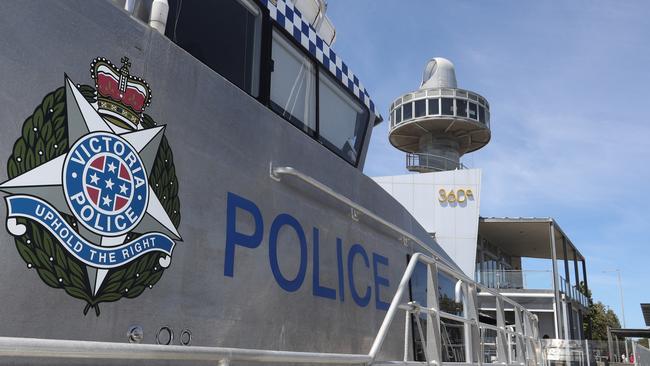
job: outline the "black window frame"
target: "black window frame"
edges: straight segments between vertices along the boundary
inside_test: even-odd
[[[428,115],[440,115],[440,98],[430,98],[427,100],[428,108]],[[430,108],[435,105],[435,109]]]
[[[270,71],[271,65],[265,60],[270,60],[271,48],[271,34],[268,27],[272,25],[268,8],[257,0],[249,0],[258,8],[261,22],[259,32],[259,52],[257,62],[258,62],[257,81],[257,94],[253,94],[253,87],[250,91],[241,87],[224,75],[211,67],[177,43],[177,41],[168,35],[168,31],[174,32],[168,26],[165,32],[164,36],[177,46],[189,54],[199,62],[207,67],[227,80],[239,89],[253,98],[266,105],[270,95]],[[170,2],[168,25],[174,21],[178,21],[178,12],[177,7],[180,3],[182,7],[182,0],[174,2]],[[242,7],[246,8],[248,7],[240,2]],[[252,79],[255,75],[251,75],[251,79],[254,83]],[[239,2],[238,0],[232,0],[235,2]]]
[[[408,120],[413,118],[413,103],[410,101],[403,104],[402,105],[402,112],[403,120]]]
[[[467,109],[468,111],[468,118],[473,119],[478,121],[478,104],[474,102],[470,101],[469,100]],[[473,118],[472,116],[472,111],[474,114]],[[473,106],[473,111],[472,109]]]
[[[447,116],[455,116],[455,107],[454,98],[452,97],[441,97],[440,100],[440,115]],[[449,109],[450,113],[445,113],[445,104],[447,103],[449,102],[452,104],[448,105],[451,108]]]
[[[455,114],[456,116],[461,117],[468,118],[468,100],[459,98],[455,98]],[[459,107],[462,104],[464,104],[464,108]]]
[[[274,30],[284,36],[286,41],[294,45],[311,62],[316,74],[315,83],[316,102],[315,117],[316,127],[314,133],[311,137],[338,157],[354,167],[358,168],[361,161],[361,156],[364,148],[368,130],[370,126],[372,114],[366,104],[362,102],[337,78],[327,69],[310,53],[304,50],[303,46],[289,33],[283,28],[276,24],[270,17],[268,10],[264,7],[262,23],[268,23],[267,28],[262,27],[262,40],[268,43],[262,45],[260,74],[260,78],[265,82],[260,81],[260,95],[264,94],[265,99],[256,98],[270,110],[286,120],[281,114],[271,108],[270,92],[271,88],[272,56],[272,34]],[[354,100],[357,101],[367,116],[364,129],[359,137],[362,141],[359,150],[355,150],[357,158],[354,163],[350,162],[346,157],[339,153],[338,148],[332,148],[333,144],[320,135],[320,84],[319,75],[320,71],[328,75],[334,84],[339,87],[341,91]],[[268,68],[262,68],[265,64],[269,66]],[[295,127],[299,129],[301,128],[291,123]]]
[[[420,100],[415,100],[413,104],[413,114],[414,118],[418,118],[427,116],[427,100],[425,99],[418,99]],[[424,107],[423,108],[421,114],[418,113],[418,104],[420,104],[420,108]]]
[[[266,103],[267,108],[274,112],[312,138],[319,140],[320,133],[319,126],[319,83],[318,79],[319,75],[319,70],[318,65],[313,62],[305,53],[300,45],[295,43],[293,38],[278,31],[280,27],[272,26],[270,30],[270,51],[268,64],[273,66],[269,68],[268,83],[268,100]],[[283,108],[275,103],[271,98],[272,76],[274,62],[272,57],[273,37],[273,33],[277,33],[281,38],[296,50],[300,55],[305,57],[305,60],[309,62],[314,72],[314,96],[315,100],[314,109],[315,114],[314,119],[315,124],[313,129],[302,121],[290,114],[288,117]]]
[[[238,88],[273,112],[289,122],[293,126],[305,133],[340,158],[356,168],[360,165],[364,147],[367,147],[366,140],[369,128],[372,128],[371,119],[373,115],[367,105],[360,100],[354,93],[327,69],[290,34],[287,30],[280,26],[272,19],[268,8],[258,0],[251,0],[259,9],[261,16],[259,55],[259,63],[257,91],[257,96],[233,83]],[[315,131],[300,121],[292,121],[273,108],[271,98],[271,75],[273,71],[272,51],[273,39],[273,32],[278,32],[290,44],[296,47],[299,52],[311,63],[315,72]],[[367,117],[362,133],[357,137],[361,139],[359,150],[355,149],[357,160],[353,163],[340,153],[338,148],[332,148],[333,144],[320,135],[320,86],[319,75],[320,71],[328,75],[334,83],[344,93],[359,104]],[[222,75],[217,71],[211,68],[213,72]],[[175,42],[170,37],[170,41]]]

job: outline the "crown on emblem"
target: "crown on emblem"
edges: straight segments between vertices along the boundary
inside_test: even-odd
[[[142,114],[146,107],[150,104],[151,98],[151,91],[147,82],[140,78],[128,74],[131,64],[127,56],[121,59],[122,66],[119,69],[105,58],[95,58],[91,64],[91,75],[94,80],[97,93],[98,112],[108,121],[120,127],[128,129],[136,129],[141,122]]]

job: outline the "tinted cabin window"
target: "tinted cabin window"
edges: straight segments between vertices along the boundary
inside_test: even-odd
[[[441,98],[442,110],[442,115],[454,115],[453,106],[453,98]]]
[[[473,119],[478,119],[477,112],[477,105],[474,103],[470,102],[469,105],[468,112],[469,110],[469,117]]]
[[[220,0],[216,1],[194,0],[184,0],[182,1],[170,1],[170,8],[166,36],[196,58],[243,90],[255,96],[258,95],[260,48],[261,14],[255,5],[251,4],[244,6],[239,0]]]
[[[369,117],[367,110],[328,76],[320,71],[319,76],[319,132],[321,141],[332,150],[352,164],[356,164],[363,142],[364,133],[366,129]]]
[[[429,111],[429,115],[436,115],[440,114],[439,109],[439,99],[435,98],[436,99],[429,99],[428,102]]]
[[[274,30],[273,35],[272,53],[273,67],[271,75],[271,89],[270,96],[272,108],[295,125],[311,135],[315,135],[316,125],[316,80],[314,67],[309,59],[279,33]]]
[[[483,106],[479,106],[479,121],[485,123],[485,108]]]
[[[402,109],[403,107],[403,118],[404,120],[411,119],[412,117],[412,103],[410,102],[403,104]]]
[[[415,117],[421,117],[426,115],[426,100],[422,99],[423,100],[417,100],[414,102],[415,106]]]
[[[457,112],[456,115],[458,116],[467,117],[467,101],[462,99],[456,99],[456,108]]]
[[[459,316],[463,316],[463,306],[462,302],[456,302],[455,293],[455,288],[458,280],[457,280],[442,272],[438,272],[438,290],[439,292],[438,296],[440,311]]]

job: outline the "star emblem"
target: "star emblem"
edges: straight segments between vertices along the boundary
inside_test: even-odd
[[[166,127],[161,126],[133,131],[124,129],[106,122],[95,109],[82,95],[69,78],[65,78],[68,131],[68,142],[70,147],[82,137],[90,133],[102,131],[118,135],[132,146],[138,154],[149,177]],[[40,198],[48,202],[58,211],[68,215],[72,215],[64,193],[62,172],[67,153],[63,154],[21,175],[0,184],[0,190],[10,194],[26,194]],[[176,240],[182,239],[153,190],[149,185],[149,200],[142,220],[131,231],[142,234],[152,232],[161,232]],[[78,224],[79,233],[86,239],[95,244],[106,247],[118,246],[124,243],[127,234],[116,236],[100,236]],[[93,295],[97,292],[109,270],[86,266]],[[112,202],[109,196],[101,197],[103,205],[110,206]],[[89,176],[92,183],[97,184],[100,178],[95,174]],[[106,182],[106,188],[111,189],[115,183],[110,178]],[[117,167],[112,163],[107,165],[110,172],[114,172]],[[126,193],[126,186],[122,185],[119,192]]]
[[[116,167],[112,162],[108,164],[108,168],[110,172],[114,173],[116,168]]]
[[[105,180],[106,188],[112,190],[114,183],[113,183],[111,178],[107,179],[109,180]],[[110,165],[112,164],[109,164],[109,171],[110,169]],[[113,171],[115,168],[116,167],[113,167]]]

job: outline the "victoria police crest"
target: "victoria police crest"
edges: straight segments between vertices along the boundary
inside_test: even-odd
[[[84,315],[92,308],[99,317],[99,304],[138,296],[147,288],[152,289],[170,265],[175,242],[182,240],[177,230],[180,220],[180,204],[172,152],[164,135],[165,127],[158,124],[144,112],[151,102],[151,91],[147,82],[129,74],[130,62],[125,56],[119,68],[103,57],[91,62],[91,73],[95,87],[75,84],[65,75],[64,86],[48,94],[23,125],[22,134],[16,142],[8,162],[8,180],[0,184],[0,190],[9,194],[5,199],[7,206],[7,229],[15,238],[16,246],[28,269],[35,270],[46,285],[62,289],[71,296],[86,302]]]

